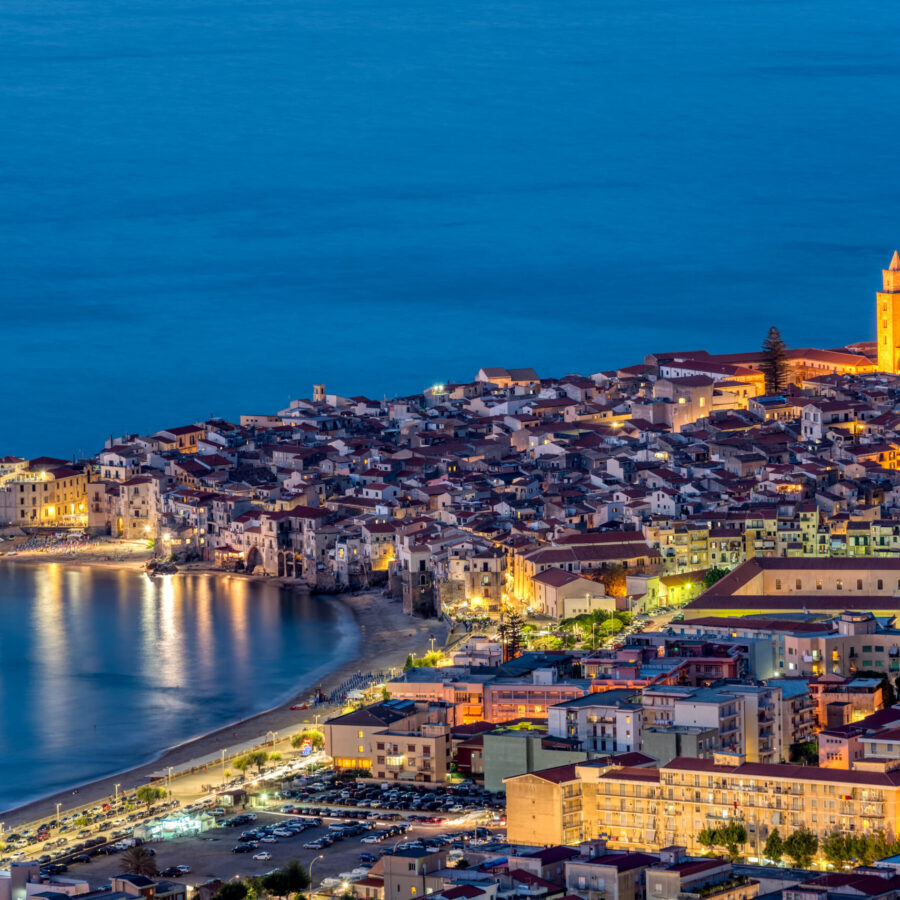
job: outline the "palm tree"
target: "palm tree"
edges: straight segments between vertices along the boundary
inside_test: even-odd
[[[137,846],[128,850],[120,856],[120,861],[126,873],[131,874],[149,876],[157,875],[157,869],[155,856],[148,852],[147,849],[141,846]]]

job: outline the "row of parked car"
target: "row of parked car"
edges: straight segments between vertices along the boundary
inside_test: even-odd
[[[277,843],[279,838],[286,839],[296,836],[305,830],[322,824],[320,818],[303,819],[296,817],[284,821],[270,824],[242,832],[233,848],[231,853],[247,853],[257,849],[261,843]],[[244,824],[256,819],[255,815],[248,814],[235,817],[221,826],[227,827]]]
[[[458,813],[474,810],[502,810],[506,804],[503,796],[490,794],[479,787],[468,783],[456,786],[432,789],[409,786],[397,787],[387,783],[377,784],[333,779],[329,782],[320,781],[298,789],[283,791],[281,795],[287,799],[305,800],[328,805],[335,805],[374,809]]]

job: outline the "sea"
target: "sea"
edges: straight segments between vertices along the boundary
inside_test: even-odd
[[[349,659],[356,650],[359,635],[349,610],[331,601],[301,595],[274,585],[207,574],[179,574],[151,578],[142,572],[57,564],[29,565],[4,562],[0,567],[0,811],[151,761],[170,747],[291,699],[298,690],[311,687],[328,671]],[[124,778],[123,790],[134,786]]]
[[[831,347],[874,337],[874,291],[900,237],[900,54],[900,4],[874,0],[218,0],[2,0],[0,21],[0,455],[93,454],[109,435],[150,432],[208,417],[273,412],[323,381],[330,393],[378,398],[472,377],[481,365],[534,366],[543,375],[599,371],[673,349],[754,350],[774,323],[790,345]]]

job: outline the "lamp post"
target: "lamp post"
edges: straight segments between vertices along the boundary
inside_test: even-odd
[[[61,803],[57,801],[56,806],[56,824],[58,830],[61,827],[60,816]]]
[[[312,889],[312,870],[314,863],[320,859],[324,858],[324,854],[318,854],[310,863],[307,871],[310,878],[310,889]]]
[[[221,752],[222,775],[222,779],[223,785],[225,782],[225,760],[226,750],[224,747]]]
[[[171,787],[171,782],[172,776],[173,766],[168,766],[167,789],[170,798],[172,794]]]
[[[117,804],[118,802],[119,796],[119,792],[120,784],[118,783],[114,785],[115,795],[115,800]]]

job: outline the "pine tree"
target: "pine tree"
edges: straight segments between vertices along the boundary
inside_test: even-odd
[[[777,327],[772,326],[762,346],[764,357],[761,368],[765,379],[765,389],[767,394],[779,393],[787,386],[790,374],[785,344]]]
[[[504,663],[520,656],[522,628],[524,624],[522,617],[516,611],[512,611],[506,616],[502,617],[498,628],[499,634],[504,650]]]

